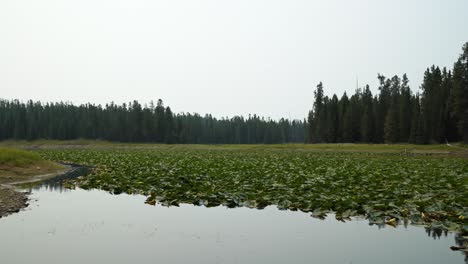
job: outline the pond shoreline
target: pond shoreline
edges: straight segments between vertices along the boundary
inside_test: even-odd
[[[73,164],[60,164],[66,167],[65,168],[55,172],[51,173],[36,175],[27,180],[25,180],[0,184],[0,218],[2,218],[18,212],[24,208],[28,207],[29,203],[29,197],[28,197],[31,192],[17,187],[18,185],[27,184],[31,184],[40,182],[55,178],[73,172],[77,167]]]

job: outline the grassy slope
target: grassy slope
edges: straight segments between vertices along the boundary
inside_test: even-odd
[[[37,175],[51,173],[56,171],[63,168],[62,167],[52,162],[45,160],[35,153],[27,151],[15,149],[5,148],[0,148],[0,184],[10,183],[12,182],[28,180],[32,178]]]

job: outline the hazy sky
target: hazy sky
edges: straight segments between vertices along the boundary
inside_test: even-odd
[[[143,103],[160,98],[176,112],[212,113],[217,116],[254,113],[275,118],[281,117],[304,118],[313,101],[313,91],[318,81],[323,81],[326,94],[354,92],[357,77],[360,85],[369,84],[374,92],[377,87],[377,72],[389,76],[407,72],[413,92],[419,88],[425,68],[433,64],[451,67],[461,51],[462,44],[468,40],[468,0],[432,1],[428,0],[356,1],[230,0],[197,1],[191,0],[83,0],[77,1],[55,0],[0,0],[0,98],[49,101],[93,102],[102,104],[112,101],[120,103],[136,99]]]

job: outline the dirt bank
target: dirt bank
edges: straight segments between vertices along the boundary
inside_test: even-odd
[[[20,210],[28,206],[28,196],[31,192],[21,190],[16,186],[23,184],[32,183],[42,181],[54,177],[58,175],[63,174],[71,169],[68,167],[60,167],[60,169],[54,172],[45,174],[30,176],[23,176],[19,178],[22,180],[18,180],[18,177],[8,176],[4,176],[0,177],[0,218],[7,216],[13,213],[19,212]]]
[[[5,189],[0,189],[0,218],[19,211],[20,210],[28,206],[28,199],[27,197],[28,193],[23,192],[19,192],[9,188],[3,188]]]

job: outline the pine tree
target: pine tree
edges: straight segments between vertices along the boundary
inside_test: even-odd
[[[163,102],[161,99],[158,99],[156,108],[155,109],[155,129],[156,133],[155,138],[156,142],[163,142],[165,138],[165,134],[166,130],[165,125],[165,113],[164,115],[165,110]]]
[[[164,134],[165,134],[165,136],[164,143],[168,144],[172,144],[176,143],[176,140],[174,126],[174,119],[173,114],[169,106],[167,107],[166,107],[164,115],[165,122],[165,128],[166,130]]]
[[[384,132],[384,136],[385,142],[390,143],[394,143],[399,142],[400,138],[399,131],[399,105],[401,85],[401,81],[399,77],[395,75],[395,76],[391,78],[390,83],[390,94],[389,101],[390,101],[386,116],[385,115]]]
[[[362,142],[374,142],[374,132],[375,128],[374,123],[374,115],[373,98],[369,85],[366,85],[366,89],[365,87],[362,98],[363,108],[363,113],[361,121],[361,131],[362,139],[361,137]]]
[[[445,99],[443,95],[442,82],[443,77],[440,68],[433,65],[432,67],[427,69],[424,75],[424,79],[421,88],[423,92],[422,97],[422,114],[424,122],[424,136],[426,142],[435,143],[443,142],[443,134],[441,131],[445,130],[443,127],[444,122],[443,122],[441,114]]]
[[[393,143],[397,142],[397,133],[396,135],[397,127],[394,113],[390,111],[388,111],[385,119],[384,128],[384,138],[386,143]]]
[[[312,141],[317,142],[323,142],[326,130],[325,122],[326,120],[326,116],[324,113],[325,108],[324,107],[324,102],[323,85],[321,81],[317,86],[315,92],[314,90],[315,99],[313,112],[314,114],[313,120],[315,124],[314,123],[314,128],[316,132]]]
[[[405,73],[402,78],[401,90],[401,94],[399,100],[399,136],[400,142],[408,142],[411,129],[411,120],[412,114],[411,116],[412,108],[411,102],[412,94],[409,85],[409,81]]]
[[[424,134],[424,130],[423,132],[424,126],[423,119],[421,115],[420,102],[419,94],[417,94],[413,99],[413,107],[412,114],[413,112],[411,130],[409,138],[409,142],[415,144],[423,144],[425,143]]]
[[[387,112],[390,107],[391,101],[391,92],[390,88],[391,84],[390,80],[385,77],[385,76],[378,74],[378,77],[380,85],[379,86],[378,105],[376,105],[375,118],[375,127],[376,125],[375,134],[375,140],[378,144],[384,142],[384,128],[387,115]]]
[[[338,127],[337,138],[337,142],[346,142],[344,135],[345,127],[344,129],[345,116],[348,109],[349,103],[349,99],[345,91],[344,93],[340,100],[338,104],[338,120],[339,122]]]
[[[454,111],[457,121],[458,132],[462,140],[466,143],[468,143],[468,42],[463,45],[463,51],[454,65],[453,76],[454,103]]]
[[[338,124],[339,120],[338,107],[339,109],[338,103],[338,99],[336,95],[334,94],[331,100],[329,100],[327,108],[327,130],[326,135],[328,144],[329,143],[333,143],[337,142],[338,138]]]

